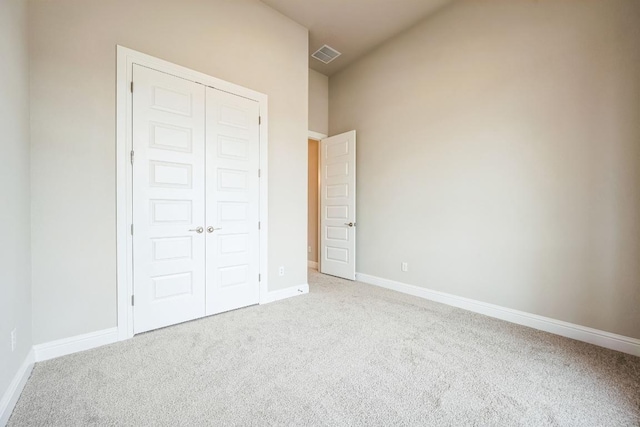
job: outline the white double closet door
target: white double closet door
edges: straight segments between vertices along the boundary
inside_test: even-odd
[[[258,303],[259,299],[259,106],[257,102],[142,66],[133,65],[133,240],[134,332],[138,333]]]

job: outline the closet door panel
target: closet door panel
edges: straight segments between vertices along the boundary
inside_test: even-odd
[[[258,227],[259,215],[259,106],[257,102],[219,90],[206,88],[206,221],[207,225],[206,278],[206,313],[210,315],[259,303],[259,231]]]
[[[134,90],[133,97],[133,209],[134,332],[139,333],[205,316],[205,231],[197,232],[205,223],[205,89],[203,85],[134,64],[133,73]]]

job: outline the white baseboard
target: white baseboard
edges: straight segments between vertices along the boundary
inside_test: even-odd
[[[280,290],[268,292],[266,296],[260,301],[260,304],[264,304],[296,296],[300,295],[307,294],[309,290],[308,284],[299,285]]]
[[[377,277],[361,273],[356,273],[356,280],[365,283],[389,289],[474,312],[570,338],[637,356],[640,356],[640,340],[579,325],[500,306],[429,289]]]
[[[19,398],[26,383],[31,374],[35,362],[33,349],[31,349],[19,369],[16,373],[8,388],[5,392],[0,401],[0,426],[5,426],[7,423]]]
[[[36,345],[33,348],[35,356],[35,361],[39,362],[70,354],[94,348],[113,343],[118,341],[118,327],[93,332]]]
[[[308,261],[308,267],[313,268],[317,270],[318,268],[318,262],[310,261]]]

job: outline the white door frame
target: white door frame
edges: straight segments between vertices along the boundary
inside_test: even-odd
[[[308,139],[311,139],[319,142],[320,141],[323,139],[328,137],[327,135],[313,131],[309,130],[308,133]]]
[[[118,340],[124,340],[133,337],[133,309],[131,302],[133,291],[133,261],[131,228],[132,224],[132,168],[130,155],[132,148],[132,95],[131,88],[133,64],[137,64],[250,99],[259,103],[261,122],[259,133],[260,147],[260,276],[260,303],[267,302],[268,280],[267,261],[268,239],[268,118],[267,95],[243,87],[130,49],[117,45],[116,83],[116,240],[117,262],[117,314]]]

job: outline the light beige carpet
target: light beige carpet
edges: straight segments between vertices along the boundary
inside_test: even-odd
[[[368,285],[340,280],[310,272],[310,294],[266,305],[247,308],[136,336],[128,341],[37,364],[8,424],[12,426],[89,426],[93,425],[168,426],[191,425],[304,425],[565,426],[640,426],[640,358],[634,357]]]

